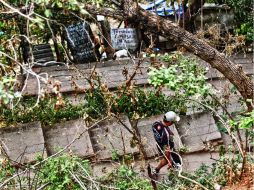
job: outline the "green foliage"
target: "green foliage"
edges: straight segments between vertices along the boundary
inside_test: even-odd
[[[193,187],[190,181],[186,180],[183,179],[178,177],[178,173],[175,171],[169,171],[168,175],[168,179],[166,179],[163,183],[164,185],[160,187],[160,190],[178,190],[183,189],[187,187],[189,187],[188,189],[194,188]],[[181,174],[189,178],[193,178],[193,176],[188,174],[184,172],[184,173]],[[167,188],[164,187],[166,186]]]
[[[236,180],[239,176],[239,173],[241,169],[241,167],[239,167],[242,163],[242,157],[238,154],[234,156],[236,157],[223,156],[220,157],[219,161],[217,161],[213,168],[211,172],[212,176],[217,183],[223,186],[225,186],[231,176],[227,176],[228,172],[228,171],[232,171],[232,175],[235,176]]]
[[[222,187],[226,185],[229,181],[234,180],[238,180],[240,176],[239,175],[241,168],[242,158],[239,154],[238,154],[234,156],[234,157],[222,155],[221,156],[217,162],[215,163],[210,167],[205,165],[201,165],[193,174],[183,172],[182,175],[196,181],[204,186],[209,189],[214,189],[214,184],[218,184],[222,186]],[[163,184],[168,187],[166,188],[163,186],[159,189],[164,190],[164,189],[171,190],[191,189],[195,189],[197,188],[195,184],[194,185],[191,181],[181,178],[179,178],[177,172],[173,171],[170,171],[169,174],[168,180],[165,180]],[[228,175],[230,170],[231,173],[229,177]],[[248,156],[248,159],[252,157]]]
[[[43,165],[42,163],[39,174],[39,180],[40,178],[42,184],[50,183],[47,187],[48,190],[70,190],[81,189],[79,184],[74,180],[72,175],[70,174],[73,173],[81,173],[86,176],[90,173],[89,162],[86,160],[82,160],[79,158],[75,156],[62,155],[54,158],[49,158]],[[82,170],[86,170],[87,174]]]
[[[149,179],[137,174],[134,170],[126,165],[122,165],[115,171],[95,181],[90,181],[89,179],[95,180],[91,173],[91,169],[88,160],[83,160],[75,156],[63,154],[56,157],[52,157],[42,162],[43,158],[38,158],[37,161],[36,166],[28,165],[24,165],[23,168],[27,167],[33,170],[37,175],[23,175],[18,178],[20,181],[11,180],[6,187],[22,184],[22,186],[29,182],[33,181],[32,185],[31,189],[42,185],[47,184],[46,189],[51,190],[63,190],[82,189],[80,185],[93,188],[94,182],[96,183],[97,187],[100,186],[100,189],[105,190],[111,187],[122,190],[130,189],[137,190],[153,190]],[[182,175],[199,183],[209,189],[214,189],[214,183],[223,186],[227,185],[229,181],[235,181],[239,180],[242,161],[243,161],[241,155],[237,154],[231,156],[222,154],[219,160],[210,167],[203,165],[192,174],[183,172]],[[158,183],[158,190],[173,190],[192,189],[196,189],[199,187],[189,180],[179,177],[177,171],[169,170],[168,179],[165,179],[162,183]],[[2,159],[0,163],[0,180],[4,181],[20,171],[14,168],[9,161]],[[251,163],[253,163],[253,156],[247,155],[247,160]],[[34,180],[33,177],[37,177]]]
[[[28,169],[26,173],[21,175],[17,175],[20,177],[13,178],[12,180],[9,180],[4,189],[13,189],[13,187],[17,187],[17,189],[30,189],[38,189],[38,187],[45,185],[45,189],[50,190],[78,190],[82,189],[79,183],[81,181],[84,186],[92,186],[91,181],[87,180],[91,175],[91,170],[90,165],[88,160],[83,160],[75,156],[65,154],[61,154],[56,157],[52,157],[47,159],[43,161],[44,158],[38,157],[36,162],[34,166],[29,164],[22,165],[22,168],[16,168],[12,166],[13,162],[11,162],[6,159],[2,159],[0,165],[0,179],[1,183],[15,175],[16,175],[26,168]],[[77,178],[81,179],[78,183]]]
[[[121,190],[125,190],[129,189],[136,190],[151,190],[153,189],[151,185],[149,180],[147,179],[142,178],[135,173],[132,169],[125,165],[122,165],[116,172],[112,173],[108,176],[104,178],[100,179],[101,183],[104,184],[109,184]],[[102,188],[103,190],[105,189],[103,188]]]
[[[161,93],[156,92],[151,90],[151,91],[142,90],[139,88],[135,88],[130,92],[123,93],[122,95],[115,93],[109,100],[99,87],[85,94],[85,104],[73,105],[66,99],[64,99],[64,105],[58,108],[56,105],[58,99],[48,97],[40,100],[38,104],[34,107],[36,103],[36,98],[24,98],[18,103],[14,109],[10,109],[5,107],[0,107],[1,119],[5,121],[7,124],[16,123],[25,123],[35,121],[41,121],[43,125],[51,125],[62,121],[66,121],[83,117],[85,115],[90,118],[94,119],[98,119],[103,117],[107,115],[107,111],[117,114],[125,114],[132,118],[140,118],[147,117],[160,114],[166,111],[171,110],[175,110],[179,104],[179,100],[171,98]],[[109,104],[114,101],[113,105]]]
[[[239,129],[243,130],[244,131],[247,138],[247,144],[248,142],[250,146],[253,146],[254,144],[253,140],[254,136],[253,125],[254,127],[254,109],[253,111],[248,113],[243,116],[239,116],[234,119],[229,121],[231,131],[235,131]]]
[[[113,149],[115,150],[112,150],[111,156],[112,160],[116,161],[119,160],[119,153],[118,155],[117,150]]]
[[[207,102],[211,101],[206,97],[212,93],[210,88],[207,84],[204,76],[205,70],[199,67],[194,59],[183,57],[183,55],[177,53],[172,55],[167,54],[161,57],[171,65],[167,68],[162,68],[158,69],[152,68],[150,74],[150,82],[157,87],[163,85],[164,85],[174,92],[173,96],[168,96],[162,93],[160,88],[157,90],[148,90],[133,86],[129,87],[123,87],[112,93],[100,85],[99,78],[91,82],[95,84],[95,87],[87,92],[84,98],[86,102],[78,105],[73,105],[68,101],[64,99],[64,105],[60,107],[56,106],[58,99],[49,97],[42,100],[34,107],[36,100],[35,98],[23,98],[21,102],[13,109],[8,109],[0,106],[0,112],[2,116],[2,120],[4,120],[8,123],[24,123],[34,121],[40,121],[45,125],[50,125],[62,121],[75,119],[83,117],[93,119],[99,119],[111,113],[120,114],[125,114],[134,119],[142,118],[160,114],[170,110],[182,113],[186,113],[188,105],[199,106],[188,103],[188,99],[192,98],[201,99]]]
[[[163,180],[163,186],[161,185],[159,189],[162,190],[173,190],[192,189],[198,189],[196,184],[193,183],[189,180],[181,178],[178,175],[178,173],[179,172],[170,170],[168,174],[168,180],[167,178],[164,182]],[[182,175],[199,183],[209,189],[213,189],[213,178],[211,173],[209,172],[211,171],[208,166],[204,165],[203,165],[192,174],[190,173],[183,172]]]
[[[252,9],[253,5],[253,1],[251,0],[225,0],[226,4],[230,6],[233,9],[234,15],[235,20],[237,28],[236,29],[236,33],[239,34],[245,35],[246,39],[246,41],[251,43],[254,39],[253,18],[253,11]]]
[[[166,60],[169,64],[168,68],[164,67],[158,68],[160,69],[155,68],[151,68],[151,70],[149,73],[149,82],[156,87],[165,86],[170,90],[174,92],[174,97],[175,101],[178,101],[178,106],[184,113],[186,110],[186,106],[187,100],[191,98],[196,99],[208,100],[207,97],[213,93],[211,87],[206,81],[205,72],[206,72],[203,68],[199,67],[197,61],[194,59],[189,57],[185,57],[180,53],[176,53],[171,55],[166,54],[162,57],[165,62]]]
[[[239,122],[239,128],[242,129],[251,129],[254,125],[254,109],[253,111],[247,114],[248,115],[242,118],[241,119]]]
[[[34,106],[36,102],[36,98],[31,98],[25,99],[25,98],[13,109],[9,109],[4,107],[0,107],[0,113],[2,117],[2,119],[6,121],[8,123],[6,124],[15,123],[25,123],[35,121],[40,121],[45,125],[49,125],[62,121],[70,120],[79,118],[83,116],[84,112],[85,111],[81,105],[73,106],[70,102],[66,100],[65,106],[61,108],[57,109],[55,105],[57,101],[56,98],[48,98],[39,101],[38,105]]]
[[[233,10],[235,15],[235,18],[236,22],[243,23],[241,22],[251,21],[253,19],[252,16],[253,15],[252,10],[252,3],[254,3],[250,0],[225,0],[226,4],[230,6]]]
[[[15,169],[7,159],[0,159],[0,182],[2,182],[9,178],[11,176],[15,173]],[[13,183],[12,180],[11,183]]]
[[[3,104],[7,104],[17,96],[17,94],[14,94],[13,87],[15,80],[15,79],[9,76],[2,76],[4,77],[0,77],[0,105]]]
[[[249,23],[244,23],[239,26],[236,30],[236,33],[239,35],[244,35],[247,42],[253,42],[254,38],[254,31],[253,24],[248,22]]]
[[[254,125],[254,111],[248,113],[244,116],[239,116],[234,120],[230,120],[229,122],[232,129],[233,130],[237,129],[235,128],[243,129],[247,130],[252,128]]]
[[[148,91],[142,90],[138,88],[134,88],[131,92],[127,92],[122,95],[115,96],[115,102],[112,106],[112,112],[115,113],[123,113],[127,115],[131,118],[139,118],[148,117],[154,115],[160,114],[168,110],[173,109],[173,102],[172,104],[173,99],[161,93],[160,93],[153,91]]]
[[[182,96],[189,97],[197,95],[206,97],[210,92],[209,86],[207,85],[204,74],[205,74],[205,70],[198,66],[197,60],[191,58],[185,57],[178,53],[175,55],[171,56],[170,62],[173,58],[175,56],[174,64],[169,66],[168,68],[163,67],[159,69],[151,68],[151,71],[149,73],[150,78],[149,81],[152,85],[157,86],[165,85],[167,87],[171,90],[175,92],[178,96]]]
[[[44,13],[46,17],[51,17],[52,15],[52,13],[50,9],[45,9]]]
[[[107,105],[104,94],[102,92],[99,87],[95,89],[90,91],[91,92],[86,93],[85,98],[84,112],[90,117],[94,119],[97,119],[105,115],[107,110]]]

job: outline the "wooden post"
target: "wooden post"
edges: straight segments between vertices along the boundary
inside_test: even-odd
[[[104,21],[99,21],[102,32],[103,37],[104,35],[103,41],[104,47],[105,45],[105,50],[107,54],[108,58],[112,59],[113,57],[114,51],[115,51],[112,47],[111,39],[110,34],[110,27],[108,22],[106,18]]]
[[[60,62],[64,60],[62,59],[61,56],[58,46],[57,37],[56,38],[57,32],[57,28],[56,27],[52,27],[53,29],[52,39],[53,41],[55,51],[57,59],[57,62]]]
[[[150,164],[148,164],[147,171],[148,171],[148,175],[150,179],[151,184],[153,188],[153,190],[157,190],[157,188],[158,190],[157,185],[155,181],[156,180],[154,175],[152,174],[152,170]]]

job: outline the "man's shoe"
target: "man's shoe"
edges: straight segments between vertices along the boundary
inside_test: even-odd
[[[153,176],[156,180],[158,178],[159,172],[158,170],[154,169],[153,168],[152,173]]]

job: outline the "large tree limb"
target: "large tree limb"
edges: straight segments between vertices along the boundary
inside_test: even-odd
[[[114,19],[122,20],[124,16],[124,14],[123,10],[119,10],[108,8],[99,8],[94,5],[86,4],[85,3],[84,7],[90,14],[97,15],[103,15],[109,17],[116,18]]]
[[[244,73],[240,67],[238,67],[228,59],[221,53],[214,48],[209,45],[204,41],[197,38],[193,35],[170,21],[162,18],[148,11],[140,10],[137,15],[140,20],[133,20],[133,22],[138,22],[146,26],[147,30],[165,37],[175,42],[177,45],[185,47],[188,51],[193,53],[208,63],[214,68],[221,72],[233,85],[235,85],[245,100],[249,99],[253,99],[253,84],[250,78]],[[157,26],[159,22],[159,27]]]

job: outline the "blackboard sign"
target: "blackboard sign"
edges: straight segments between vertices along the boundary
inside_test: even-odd
[[[68,46],[76,63],[84,63],[96,61],[96,57],[94,53],[94,50],[92,42],[89,34],[91,30],[89,24],[85,22],[83,23],[79,23],[71,25],[67,27],[66,28],[66,37],[68,44]]]
[[[132,28],[121,28],[117,29],[111,29],[111,36],[112,44],[114,48],[119,50],[120,49],[126,49],[135,50],[138,46],[138,40],[137,36],[136,29]]]
[[[52,49],[51,48],[50,44],[41,44],[37,45],[33,45],[33,49],[32,50],[34,58],[34,61],[38,63],[39,65],[47,62],[51,62],[55,61]]]

